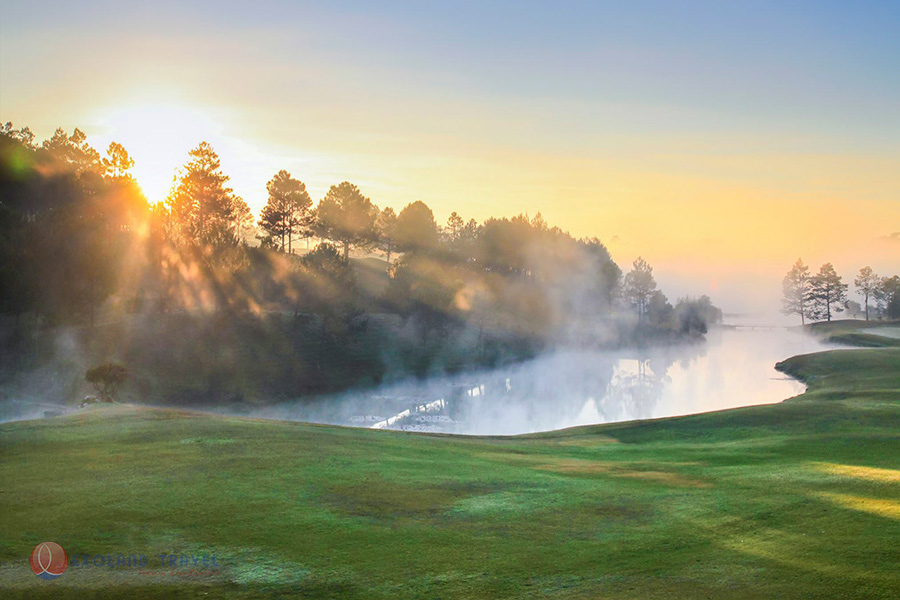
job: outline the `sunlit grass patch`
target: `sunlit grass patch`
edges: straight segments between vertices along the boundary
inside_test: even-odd
[[[539,489],[510,492],[500,492],[469,497],[456,502],[452,508],[452,514],[471,516],[482,516],[509,513],[520,515],[533,512],[548,507],[556,496],[553,492]]]
[[[893,483],[900,483],[900,470],[878,468],[855,465],[851,465],[831,463],[815,463],[815,468],[820,471],[826,473],[839,476],[860,479],[876,482]]]
[[[829,492],[823,492],[818,495],[842,507],[900,521],[900,502],[888,499],[870,498],[841,493]]]
[[[800,572],[810,572],[833,576],[857,579],[872,579],[878,576],[860,565],[850,565],[844,562],[822,554],[817,536],[796,534],[770,528],[763,528],[755,531],[749,531],[720,540],[715,543],[727,550],[777,563]],[[828,534],[823,531],[821,535],[827,539]]]
[[[571,475],[581,475],[602,474],[614,477],[620,477],[647,481],[664,485],[695,487],[705,487],[710,485],[709,483],[683,474],[675,471],[664,471],[659,469],[661,463],[655,463],[653,467],[644,463],[623,463],[594,461],[572,458],[557,458],[547,462],[542,462],[534,467],[536,469]]]

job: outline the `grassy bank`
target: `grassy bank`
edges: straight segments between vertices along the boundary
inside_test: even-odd
[[[900,338],[876,334],[880,330],[884,331],[900,329],[900,321],[874,321],[852,320],[841,320],[837,321],[817,323],[805,326],[807,331],[828,343],[854,346],[859,347],[900,347]]]
[[[515,438],[467,438],[406,434],[255,420],[125,406],[98,408],[67,417],[0,425],[0,582],[7,597],[30,597],[42,592],[55,598],[187,597],[426,598],[886,598],[900,588],[900,390],[900,348],[823,352],[786,360],[781,369],[808,382],[809,393],[784,403],[679,418],[589,427]],[[160,571],[160,553],[217,555],[218,572],[198,577],[140,573],[138,569],[71,566],[57,581],[38,580],[28,567],[27,556],[39,541],[58,541],[70,555],[146,554],[152,571]]]

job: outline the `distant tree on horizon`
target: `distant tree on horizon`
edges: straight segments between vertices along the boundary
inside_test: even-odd
[[[479,229],[478,223],[472,218],[467,223],[455,210],[449,217],[446,225],[442,231],[442,240],[447,250],[452,254],[456,255],[463,260],[467,260],[473,256],[476,241],[478,237]]]
[[[805,319],[808,313],[806,305],[807,296],[809,285],[809,267],[803,263],[802,258],[798,258],[792,268],[785,276],[782,282],[783,294],[781,312],[786,315],[797,314],[801,315],[801,324],[805,326]]]
[[[657,285],[652,273],[652,267],[642,257],[638,257],[633,263],[633,268],[624,278],[623,290],[624,296],[638,312],[639,323],[643,323],[648,314],[650,306],[650,299],[657,290]]]
[[[809,280],[809,287],[806,297],[811,318],[818,321],[827,320],[829,323],[832,319],[832,314],[836,312],[843,312],[846,301],[848,285],[844,284],[831,263],[824,263],[818,273]]]
[[[876,308],[880,314],[885,316],[890,319],[895,319],[900,318],[900,276],[894,275],[893,277],[882,277],[879,285],[874,294],[876,304]]]
[[[453,211],[448,218],[446,227],[444,229],[444,233],[446,237],[446,241],[451,244],[457,241],[461,236],[465,223],[461,216],[455,211]]]
[[[378,210],[369,198],[365,197],[355,185],[346,181],[331,187],[326,195],[318,204],[316,228],[320,236],[339,243],[343,249],[343,258],[348,259],[351,247],[366,247],[375,242],[377,237],[375,226]]]
[[[864,299],[865,320],[869,321],[869,300],[874,294],[881,283],[881,278],[873,272],[873,270],[868,266],[861,268],[858,275],[854,280],[854,284],[857,289],[858,295]]]
[[[722,311],[714,305],[708,296],[704,295],[698,299],[689,297],[680,298],[674,309],[674,315],[679,331],[684,334],[691,335],[703,334],[707,333],[709,325],[722,323]]]

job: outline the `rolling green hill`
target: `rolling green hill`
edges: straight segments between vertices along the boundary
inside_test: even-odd
[[[0,425],[0,584],[6,597],[102,598],[211,597],[250,598],[888,598],[900,585],[900,348],[823,352],[789,359],[780,368],[808,382],[809,393],[784,403],[677,418],[589,427],[512,438],[474,438],[399,433],[248,419],[120,405],[86,410],[71,416]],[[39,541],[58,541],[73,560],[85,555],[147,555],[147,569],[73,565],[56,581],[41,581],[29,569],[28,555]],[[215,555],[217,568],[205,568],[200,576],[174,575],[160,566],[160,554]]]

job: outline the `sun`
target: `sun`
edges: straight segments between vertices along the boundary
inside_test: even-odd
[[[135,162],[132,173],[151,204],[164,200],[172,185],[177,168],[187,161],[189,151],[203,141],[208,141],[215,146],[222,136],[222,125],[209,116],[209,111],[178,103],[154,102],[150,103],[138,103],[105,109],[97,120],[100,135],[92,136],[91,141],[102,153],[110,141],[115,141],[123,145]]]

